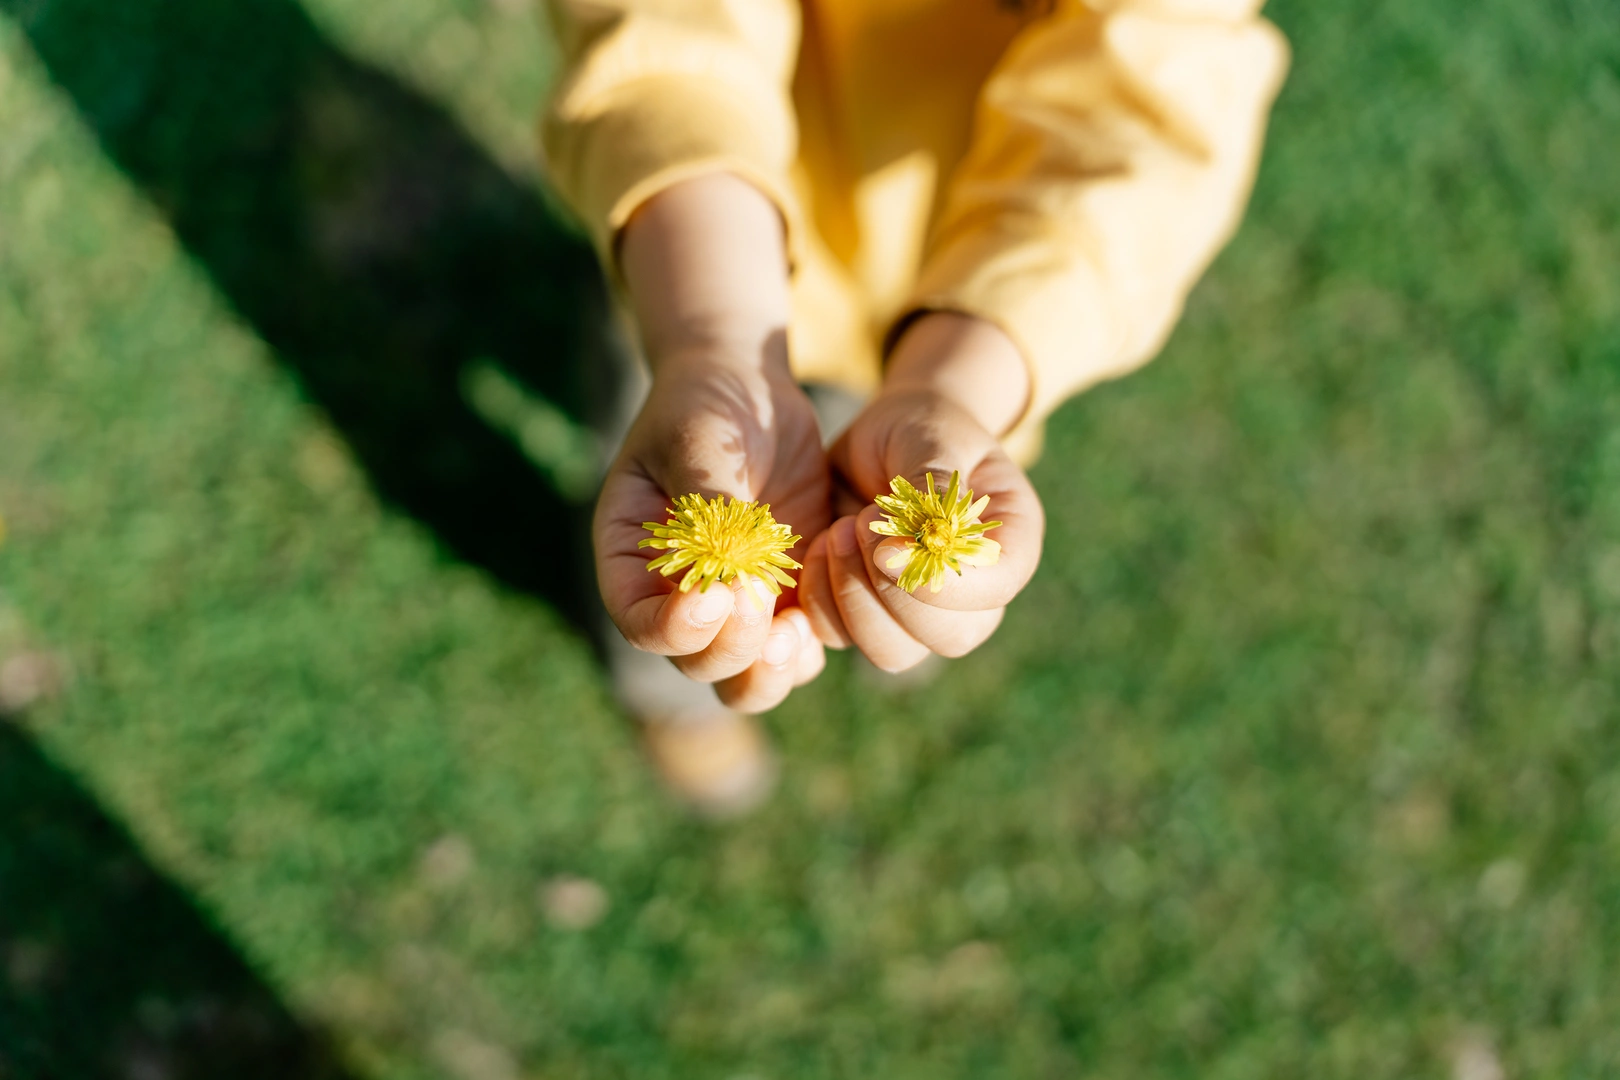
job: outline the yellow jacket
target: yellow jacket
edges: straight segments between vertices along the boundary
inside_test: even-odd
[[[784,217],[794,272],[790,351],[798,378],[868,389],[878,381],[883,342],[911,312],[953,309],[994,321],[1018,344],[1034,380],[1031,407],[1007,441],[1031,457],[1043,418],[1069,395],[1148,361],[1170,333],[1188,291],[1236,226],[1253,179],[1269,107],[1286,68],[1287,45],[1245,0],[548,0],[565,66],[541,132],[550,177],[611,261],[614,235],[640,203],[671,183],[712,169],[740,173],[773,199]]]

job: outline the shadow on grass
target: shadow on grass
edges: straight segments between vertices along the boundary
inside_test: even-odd
[[[324,1038],[295,1020],[234,952],[230,943],[175,886],[147,866],[134,842],[17,730],[0,721],[0,955],[0,1076],[21,1080],[151,1077],[337,1080],[346,1076]]]
[[[575,420],[583,416],[602,341],[604,291],[592,255],[531,190],[496,165],[440,107],[334,49],[292,0],[0,0],[112,157],[166,215],[183,243],[346,438],[383,497],[429,526],[457,557],[483,567],[510,587],[539,596],[589,633],[596,604],[589,576],[555,571],[573,565],[584,530],[556,525],[565,502],[544,475],[468,407],[460,389],[466,365],[488,359]]]
[[[597,604],[590,576],[570,572],[585,540],[582,515],[508,439],[487,425],[462,397],[468,371],[500,370],[574,421],[585,415],[594,379],[603,378],[605,292],[591,254],[530,189],[492,162],[440,107],[336,50],[291,0],[0,0],[111,157],[169,219],[180,240],[346,439],[382,497],[430,527],[454,555],[545,601],[589,634]],[[300,1028],[202,914],[143,863],[134,845],[16,731],[0,729],[0,962],[0,1074],[7,1076],[338,1076],[319,1040]]]

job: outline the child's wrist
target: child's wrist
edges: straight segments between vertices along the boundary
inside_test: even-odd
[[[769,199],[745,180],[721,171],[685,180],[658,193],[636,210],[619,238],[619,256],[646,353],[655,374],[671,359],[711,355],[719,362],[767,369],[779,352],[785,364],[785,330],[790,304],[783,220]]]
[[[938,311],[925,313],[911,323],[896,344],[887,364],[883,388],[885,392],[925,391],[939,395],[963,409],[987,431],[998,438],[1013,427],[1026,412],[1032,387],[1028,368],[1018,348],[1000,328],[985,320],[956,312]]]
[[[785,326],[757,325],[745,329],[741,324],[724,328],[713,327],[672,337],[660,351],[648,354],[648,363],[655,380],[678,378],[708,378],[727,373],[745,377],[790,377]]]

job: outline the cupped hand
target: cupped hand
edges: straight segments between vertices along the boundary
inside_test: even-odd
[[[791,588],[775,598],[763,584],[742,580],[682,594],[677,580],[646,569],[658,552],[637,546],[649,535],[642,523],[665,520],[674,497],[690,493],[769,503],[775,519],[806,539],[787,554],[803,562],[806,542],[824,530],[830,518],[829,473],[812,405],[782,366],[768,369],[702,354],[689,357],[666,357],[659,363],[650,394],[604,483],[592,526],[600,588],[609,614],[631,645],[669,657],[689,677],[714,684],[722,703],[743,712],[758,712],[774,707],[795,687],[815,677],[824,665],[823,649]]]
[[[933,653],[955,658],[981,645],[1000,623],[1006,606],[1029,582],[1038,563],[1044,535],[1044,514],[1038,497],[1023,471],[1007,456],[997,439],[966,410],[943,394],[922,387],[883,391],[860,415],[831,449],[830,462],[841,488],[841,516],[809,546],[799,584],[799,598],[819,639],[831,647],[857,646],[875,665],[889,671],[903,671]],[[941,591],[934,593],[925,586],[910,594],[895,584],[902,570],[887,565],[907,542],[871,532],[870,525],[884,516],[871,499],[889,492],[889,480],[899,475],[921,489],[930,473],[943,493],[953,471],[960,471],[963,487],[991,499],[981,518],[1003,523],[987,536],[1001,544],[1000,560],[992,566],[968,566],[961,576],[948,572]]]

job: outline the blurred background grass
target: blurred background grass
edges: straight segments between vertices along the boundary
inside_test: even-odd
[[[1035,476],[1052,518],[1046,564],[993,643],[926,686],[884,683],[843,659],[769,719],[786,761],[782,794],[757,818],[721,829],[690,824],[659,799],[583,634],[568,465],[545,459],[588,405],[602,294],[582,249],[540,193],[530,134],[552,53],[524,0],[0,0],[0,671],[0,1041],[5,1077],[980,1077],[1600,1077],[1620,1072],[1620,18],[1609,0],[1272,4],[1296,51],[1251,214],[1159,362],[1064,408]]]

